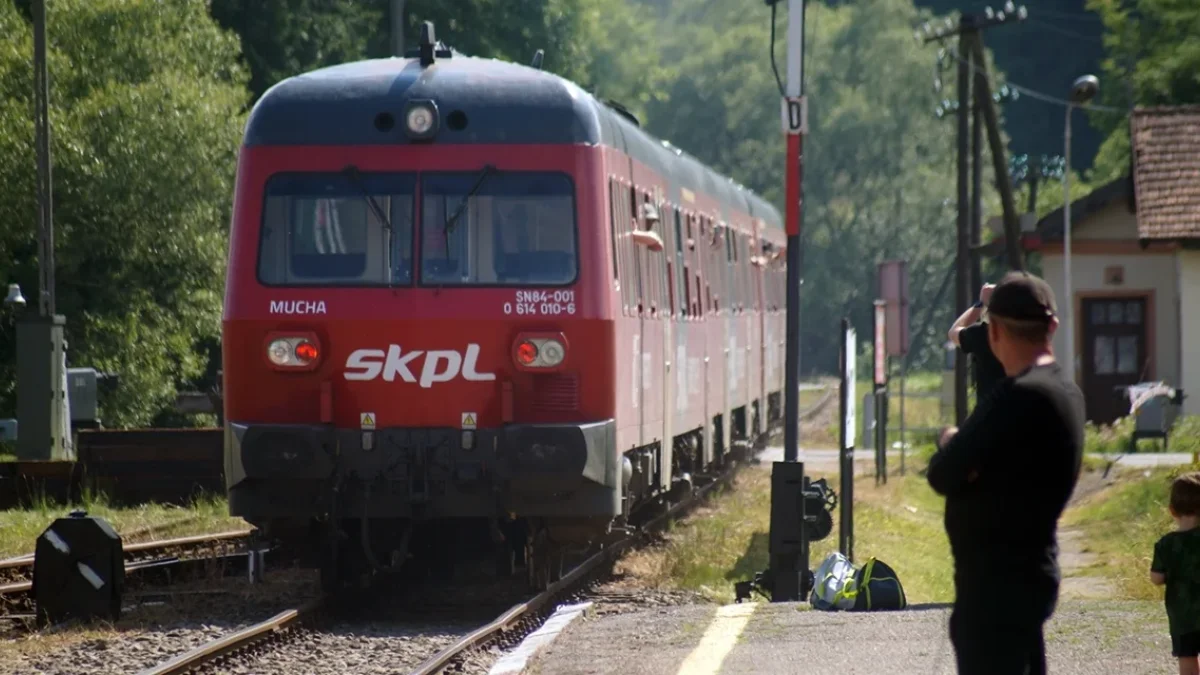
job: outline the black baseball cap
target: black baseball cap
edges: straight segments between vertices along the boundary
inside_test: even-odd
[[[987,308],[989,315],[1021,321],[1048,321],[1057,314],[1053,291],[1043,279],[1026,272],[1013,271],[1006,274],[993,290]]]

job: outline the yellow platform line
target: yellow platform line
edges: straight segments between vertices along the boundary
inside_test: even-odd
[[[756,602],[723,606],[718,609],[713,621],[706,630],[697,646],[682,663],[676,675],[717,675],[725,659],[732,650],[756,608]]]

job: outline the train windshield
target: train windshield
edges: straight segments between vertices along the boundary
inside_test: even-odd
[[[414,201],[416,175],[409,173],[359,173],[351,171],[332,173],[277,174],[267,182],[259,258],[259,279],[265,285],[378,286],[411,284]]]
[[[518,286],[525,285],[551,286],[571,284],[577,277],[576,224],[573,181],[564,173],[516,172],[484,170],[471,172],[422,174],[422,203],[420,281],[422,285]]]

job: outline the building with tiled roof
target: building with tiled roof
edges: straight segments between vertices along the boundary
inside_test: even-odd
[[[1065,345],[1066,330],[1057,331],[1054,348],[1060,359],[1069,354],[1075,358],[1077,380],[1085,395],[1089,420],[1106,423],[1129,412],[1129,402],[1119,393],[1122,387],[1139,382],[1163,381],[1189,393],[1182,411],[1200,415],[1200,106],[1137,108],[1130,117],[1131,173],[1096,189],[1071,203],[1071,240],[1072,294],[1069,320],[1074,322],[1075,345]],[[1043,276],[1054,289],[1061,309],[1064,303],[1063,212],[1062,207],[1037,221]]]

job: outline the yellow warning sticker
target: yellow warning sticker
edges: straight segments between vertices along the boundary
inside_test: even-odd
[[[360,425],[362,429],[374,429],[376,425],[374,413],[368,412],[362,412],[360,415]]]
[[[477,425],[477,417],[475,413],[471,412],[463,412],[461,418],[461,427],[464,429],[475,429]]]

